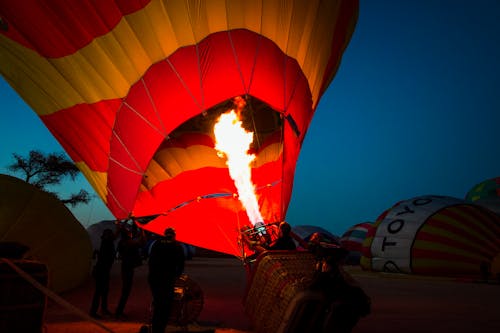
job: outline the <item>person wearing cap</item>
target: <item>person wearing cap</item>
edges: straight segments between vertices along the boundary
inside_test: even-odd
[[[164,232],[164,236],[155,241],[151,246],[149,256],[148,265],[149,269],[148,276],[148,282],[152,294],[153,304],[153,309],[151,325],[152,325],[152,333],[163,333],[168,323],[172,304],[174,299],[174,290],[175,282],[183,272],[185,261],[184,252],[181,244],[176,241],[176,234],[174,228],[167,228]]]

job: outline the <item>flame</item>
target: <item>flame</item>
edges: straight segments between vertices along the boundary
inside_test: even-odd
[[[254,185],[251,180],[251,162],[255,159],[255,155],[248,153],[250,145],[253,141],[253,132],[249,132],[245,130],[239,117],[239,113],[233,109],[221,115],[214,126],[214,132],[216,141],[215,148],[219,157],[227,157],[226,163],[228,167],[231,178],[233,179],[238,192],[239,199],[245,208],[249,219],[253,225],[263,221],[259,208]],[[244,100],[241,98],[235,98],[235,103],[239,112],[244,106]]]

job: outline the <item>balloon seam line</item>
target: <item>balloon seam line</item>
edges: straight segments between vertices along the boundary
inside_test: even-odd
[[[144,79],[144,77],[142,77],[141,80],[142,83],[146,92],[147,96],[156,115],[159,121],[163,131],[163,133],[161,133],[165,138],[166,134],[166,129],[160,114],[154,102],[148,87]]]
[[[109,187],[107,187],[109,197],[110,195],[111,197],[117,205],[122,211],[123,212],[127,214],[129,213],[121,204],[114,194],[113,193]]]
[[[122,103],[125,105],[134,113],[140,118],[154,130],[160,134],[163,135],[163,133],[155,126],[145,117],[141,114],[133,107],[125,101]]]
[[[238,72],[244,89],[246,94],[248,95],[249,91],[249,87],[245,86],[245,82],[243,74],[241,67],[241,64],[239,63],[237,54],[233,40],[231,35],[231,31],[229,31],[227,32],[230,45],[233,52],[233,54]]]
[[[203,110],[202,107],[197,100],[177,70],[170,60],[168,58],[164,60],[169,64],[169,65],[174,73],[177,77],[179,81],[191,97],[200,110]]]
[[[130,152],[119,136],[113,128],[113,133],[116,138],[120,144],[126,152],[129,157],[134,163],[139,171],[133,171],[133,170],[126,167],[122,164],[117,161],[117,160],[110,156],[110,160],[129,170],[139,174],[142,175],[146,172],[145,171],[144,169],[143,171],[139,164]]]
[[[142,171],[138,171],[125,166],[125,165],[116,160],[115,158],[111,157],[110,156],[109,160],[115,163],[121,167],[122,168],[135,174],[143,176],[142,175],[145,173]]]

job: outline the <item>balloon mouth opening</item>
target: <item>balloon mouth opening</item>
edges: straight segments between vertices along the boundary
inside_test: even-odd
[[[142,179],[142,191],[152,189],[157,184],[164,180],[172,178],[181,173],[207,167],[226,168],[224,161],[217,156],[213,127],[220,115],[234,107],[234,97],[212,107],[189,119],[180,125],[165,138],[156,151],[151,160]],[[244,128],[254,133],[254,139],[248,152],[257,155],[252,167],[258,167],[270,160],[278,160],[283,152],[283,136],[284,118],[281,112],[277,111],[266,103],[252,96],[248,95],[244,97],[246,104],[240,115]],[[265,150],[265,154],[260,155]]]
[[[235,100],[243,98],[245,102],[240,111],[240,118],[245,129],[254,133],[255,139],[252,144],[251,151],[257,151],[265,145],[267,140],[278,132],[281,133],[283,126],[283,118],[282,113],[274,109],[266,103],[252,96],[248,95],[244,97],[237,96],[226,100],[206,110],[184,122],[168,135],[165,141],[171,140],[194,133],[206,135],[210,137],[213,142],[214,138],[213,127],[220,115],[234,108],[235,108]]]

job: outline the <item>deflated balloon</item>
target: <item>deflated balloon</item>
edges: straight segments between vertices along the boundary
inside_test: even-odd
[[[399,202],[382,214],[375,223],[373,229],[369,231],[363,244],[363,255],[361,262],[363,268],[378,271],[400,272],[432,275],[461,276],[478,276],[480,272],[480,267],[485,264],[490,265],[495,257],[500,253],[500,217],[492,212],[479,206],[471,204],[461,199],[443,196],[421,196]]]
[[[90,274],[92,251],[91,241],[85,229],[78,221],[64,204],[51,194],[43,191],[17,178],[0,174],[0,241],[21,243],[29,248],[25,256],[47,264],[49,274],[49,287],[56,292],[62,292],[78,286],[87,280]]]
[[[233,99],[241,95],[247,103],[242,115],[245,127],[256,134],[251,151],[257,156],[252,165],[252,177],[264,223],[284,220],[290,200],[297,157],[309,124],[321,97],[334,77],[357,20],[358,1],[349,0],[327,1],[259,1],[249,0],[221,1],[155,0],[134,1],[106,0],[89,2],[59,0],[46,1],[24,0],[0,2],[0,73],[34,110],[79,168],[116,218],[133,216],[160,215],[142,226],[147,230],[161,234],[168,225],[176,228],[178,240],[221,252],[243,255],[237,243],[239,229],[249,223],[223,159],[218,156],[214,148],[213,124],[219,115],[233,107]]]

